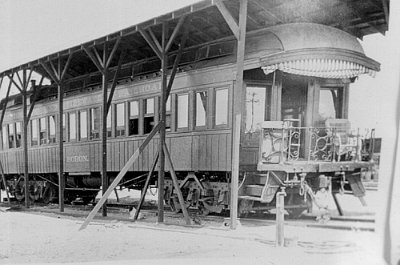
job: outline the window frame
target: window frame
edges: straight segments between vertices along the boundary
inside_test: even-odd
[[[16,138],[15,123],[10,123],[6,125],[7,127],[8,144],[8,148],[11,149],[16,148]],[[13,132],[12,135],[10,132],[10,128],[12,128]],[[11,142],[10,139],[11,135],[13,137],[13,139]]]
[[[30,124],[30,128],[31,136],[30,138],[31,142],[31,146],[39,146],[39,141],[40,143],[39,136],[39,131],[38,120],[40,119],[34,118],[36,119],[31,119]],[[36,138],[34,138],[34,131],[36,135]],[[34,128],[33,123],[37,124],[34,126],[37,128]]]
[[[150,133],[152,129],[154,129],[156,121],[156,97],[154,96],[150,97],[148,97],[143,99],[143,107],[142,105],[143,111],[143,135],[149,134]],[[146,129],[145,122],[146,118],[153,118],[153,125],[151,130],[147,132],[144,130]],[[153,113],[146,113],[147,107],[147,100],[150,100],[148,99],[153,99]]]
[[[89,108],[89,125],[88,140],[94,141],[92,140],[97,140],[101,139],[101,132],[102,130],[101,125],[102,113],[102,109],[100,106],[97,106]],[[93,110],[96,110],[94,109],[98,109],[99,115],[98,119],[100,121],[98,130],[94,130],[92,122],[94,122],[93,119]],[[97,137],[93,137],[93,134],[97,134]]]
[[[78,141],[78,133],[77,120],[77,115],[76,111],[70,111],[67,116],[68,118],[68,125],[67,130],[68,138],[68,142],[74,142]],[[74,127],[75,129],[75,138],[73,139],[71,139],[71,115],[74,115],[75,117]]]
[[[114,105],[115,110],[113,116],[115,120],[113,128],[115,133],[115,137],[125,137],[126,135],[127,119],[126,106],[126,102],[118,102],[114,104],[115,106]],[[122,105],[123,109],[123,122],[124,124],[120,126],[118,126],[118,116],[117,118],[118,112],[118,106],[121,105]],[[121,134],[119,133],[122,132]]]
[[[51,114],[53,115],[48,115],[47,117],[48,123],[47,121],[48,129],[48,144],[53,144],[57,142],[57,123],[56,115],[55,115]],[[51,117],[53,117],[54,123],[54,137],[52,136],[50,128],[51,128],[50,124],[51,120]]]
[[[231,121],[230,123],[231,117],[231,96],[230,87],[226,86],[221,86],[223,87],[217,87],[213,89],[213,101],[212,120],[213,128],[216,129],[225,128],[229,128]],[[217,92],[222,90],[227,90],[227,104],[226,109],[227,113],[226,116],[226,124],[216,124],[217,112],[216,104],[217,96]]]
[[[183,92],[177,93],[175,95],[175,125],[176,131],[188,131],[190,126],[190,121],[191,99],[190,95],[192,94],[188,91]],[[179,97],[182,96],[187,96],[187,107],[186,105],[187,113],[187,123],[185,127],[179,127]]]
[[[17,121],[16,123],[15,121],[15,144],[16,148],[21,148],[22,146],[22,123],[21,121]],[[17,128],[18,128],[17,124],[19,124],[19,134],[18,132]],[[19,135],[19,138],[18,136]]]
[[[130,136],[136,136],[140,135],[140,117],[141,113],[140,108],[140,100],[139,100],[135,99],[137,100],[132,100],[128,101],[128,122],[128,128],[127,135]],[[135,120],[136,119],[137,121],[137,133],[135,134],[131,134],[130,127],[131,120]],[[137,115],[131,115],[132,105],[133,101],[137,103]]]
[[[207,89],[202,89],[194,91],[193,108],[193,124],[194,130],[204,130],[208,128],[208,122],[210,114],[210,91]],[[197,95],[201,93],[204,92],[208,95],[206,95],[205,118],[205,124],[203,125],[197,125]]]
[[[77,140],[80,141],[87,141],[89,138],[88,121],[88,110],[86,109],[82,109],[78,111],[78,113],[77,118],[78,116],[77,123],[78,124],[77,131]],[[82,127],[86,127],[86,137],[82,137]],[[82,113],[86,113],[86,117],[85,122],[86,123],[82,124]]]

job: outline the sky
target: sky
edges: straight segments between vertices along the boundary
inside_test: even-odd
[[[33,1],[13,0],[0,0],[0,71],[31,61],[66,48],[72,47],[85,42],[108,34],[193,3],[199,0],[87,0],[37,0]],[[399,69],[398,62],[400,57],[395,44],[400,42],[400,34],[394,34],[396,28],[392,19],[389,31],[385,36],[378,34],[366,36],[362,42],[366,55],[381,63],[381,70],[376,77],[362,76],[351,86],[349,115],[353,128],[376,128],[378,137],[392,137],[387,135],[396,116],[397,87],[394,80],[398,75]],[[0,92],[0,97],[4,97],[6,88],[6,80]],[[392,7],[392,18],[396,12]]]

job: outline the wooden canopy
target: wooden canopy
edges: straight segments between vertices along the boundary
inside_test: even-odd
[[[0,73],[0,77],[25,69],[32,69],[46,77],[52,79],[41,65],[59,59],[62,64],[66,64],[70,54],[73,54],[65,75],[65,81],[98,73],[98,69],[84,49],[96,49],[94,55],[102,54],[104,49],[116,55],[109,63],[110,68],[117,67],[119,55],[126,50],[122,63],[122,70],[130,72],[145,72],[147,68],[161,68],[160,61],[157,55],[145,39],[161,39],[163,21],[168,23],[168,38],[174,41],[168,44],[172,55],[178,50],[180,41],[183,35],[183,30],[175,31],[177,24],[182,23],[188,27],[188,38],[185,46],[186,56],[193,56],[189,50],[204,44],[223,39],[235,38],[230,28],[238,27],[235,21],[226,20],[226,14],[232,14],[234,20],[238,21],[240,0],[205,0],[155,18],[83,44],[60,51],[5,71]],[[253,0],[248,2],[247,21],[247,32],[282,24],[301,22],[315,23],[332,26],[360,38],[370,34],[379,33],[383,34],[388,30],[389,0],[295,0],[291,1],[281,0],[268,1],[262,0]],[[184,61],[185,53],[182,59]]]

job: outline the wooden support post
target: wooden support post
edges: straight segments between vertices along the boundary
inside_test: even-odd
[[[160,123],[161,125],[159,133],[160,134],[159,145],[159,158],[158,183],[158,222],[161,223],[164,221],[164,182],[165,160],[165,156],[163,148],[165,144],[165,130],[166,108],[166,101],[167,79],[167,68],[168,58],[166,48],[167,23],[163,23],[162,30],[162,50],[161,54],[162,74],[161,97],[160,108]]]
[[[117,176],[108,188],[94,208],[89,214],[85,221],[84,222],[81,226],[79,230],[85,229],[90,222],[94,217],[96,214],[106,201],[109,196],[117,186],[126,173],[136,160],[150,141],[159,130],[160,128],[160,122],[159,124],[153,128],[153,129],[150,134],[149,134],[141,145],[134,153],[130,158]]]
[[[231,171],[232,169],[231,184],[231,200],[230,215],[231,221],[230,225],[231,229],[236,229],[238,212],[238,193],[239,171],[240,134],[241,130],[241,116],[242,106],[244,102],[243,95],[243,80],[244,62],[247,15],[247,0],[242,0],[240,2],[238,35],[238,42],[236,68],[236,81],[233,93],[233,127],[232,132],[233,138],[232,145],[232,164]]]
[[[284,187],[281,187],[281,191],[277,192],[276,197],[276,246],[280,247],[284,246],[284,197],[286,196],[285,189]]]
[[[63,141],[63,100],[64,94],[63,87],[61,83],[59,83],[58,86],[58,98],[59,118],[58,129],[59,151],[59,165],[58,172],[59,186],[58,184],[59,192],[59,208],[60,212],[64,212],[64,191],[65,187],[64,166],[64,162]]]
[[[67,59],[65,65],[61,68],[61,61],[59,57],[58,60],[57,69],[55,68],[53,63],[50,61],[51,68],[44,62],[40,62],[43,68],[57,85],[59,115],[57,133],[59,144],[59,160],[58,177],[59,201],[59,208],[60,212],[64,212],[64,196],[65,186],[64,165],[63,134],[63,100],[64,94],[63,85],[63,81],[72,58],[73,54],[70,54]],[[41,84],[43,79],[41,79],[40,84]],[[30,110],[30,115],[32,110]]]
[[[104,69],[103,73],[102,74],[102,79],[103,101],[103,105],[102,110],[103,108],[102,123],[102,138],[101,136],[102,142],[102,171],[101,175],[102,191],[103,197],[108,187],[107,165],[107,124],[106,124],[108,111],[107,106],[107,96],[108,98],[107,89],[107,69]],[[107,216],[107,207],[106,202],[103,206],[102,210],[102,214],[103,216]]]
[[[187,225],[190,225],[191,223],[190,217],[188,213],[187,209],[185,205],[184,199],[182,194],[180,188],[173,166],[171,158],[166,145],[164,143],[164,151],[166,155],[166,159],[169,169],[170,167],[170,172],[174,187],[176,190],[178,197],[179,202]]]
[[[141,197],[134,216],[133,221],[136,221],[139,215],[139,213],[143,204],[150,181],[152,175],[156,167],[159,156],[159,152],[157,152],[152,165],[151,169],[148,174],[146,181],[141,193]]]
[[[27,127],[28,129],[27,109],[27,94],[26,89],[24,89],[23,94],[23,129],[22,131],[23,137],[24,167],[25,187],[25,207],[29,208],[29,181],[28,162],[28,144],[27,142],[28,138],[27,136],[28,132]]]

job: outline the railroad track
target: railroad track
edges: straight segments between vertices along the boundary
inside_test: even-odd
[[[302,215],[300,218],[294,219],[285,218],[285,224],[293,226],[347,230],[370,231],[375,231],[374,218],[362,218],[347,216],[332,216],[328,222],[324,223],[317,222],[315,216],[309,215]],[[0,203],[0,209],[12,211],[25,211],[42,213],[46,213],[85,218],[95,205],[72,205],[66,204],[63,213],[58,212],[58,204],[50,204],[46,205],[41,203],[35,203],[31,208],[27,209],[21,204],[14,202],[10,204],[6,203]],[[194,209],[189,209],[189,214],[196,225],[201,225],[207,224],[210,225],[229,225],[229,216],[227,213],[223,214],[215,214],[204,216],[200,215],[198,211]],[[123,221],[132,221],[129,211],[136,203],[116,203],[112,202],[107,204],[108,212],[108,219],[113,219]],[[262,226],[275,225],[275,214],[250,214],[246,217],[238,218],[242,225],[257,226]],[[141,214],[145,217],[147,222],[156,222],[157,210],[156,206],[152,205],[146,205],[142,207]],[[174,223],[179,224],[183,224],[183,219],[182,214],[171,211],[167,205],[164,212],[164,217]],[[107,217],[102,217],[98,216],[97,218],[107,219]]]

